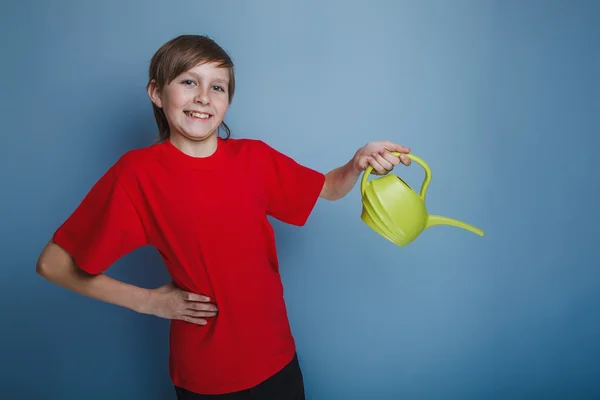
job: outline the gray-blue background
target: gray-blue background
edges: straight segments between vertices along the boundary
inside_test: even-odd
[[[286,296],[309,399],[449,399],[583,398],[600,396],[600,333],[597,225],[600,221],[598,152],[600,3],[593,1],[212,1],[14,1],[3,2],[0,11],[2,114],[0,225],[1,279],[0,397],[4,399],[174,399],[167,369],[169,322],[81,297],[45,281],[35,274],[35,261],[55,228],[71,213],[94,182],[123,152],[154,140],[155,125],[145,88],[149,58],[162,43],[181,33],[209,34],[230,52],[237,66],[238,91],[227,119],[234,136],[260,138],[307,165],[325,172],[346,162],[367,141],[385,138],[408,146],[429,163],[434,175],[427,197],[430,212],[462,219],[486,230],[484,238],[451,227],[432,227],[406,248],[394,247],[360,222],[360,199],[357,187],[344,199],[334,203],[320,202],[304,229],[276,224]],[[125,257],[109,270],[109,275],[147,287],[162,285],[169,280],[155,250],[146,247]],[[424,171],[417,164],[395,171],[418,186]]]

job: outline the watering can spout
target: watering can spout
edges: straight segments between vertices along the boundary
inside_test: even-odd
[[[442,216],[436,215],[429,215],[428,218],[426,228],[438,225],[447,225],[456,227],[461,228],[481,236],[485,235],[483,231],[471,225],[458,220]]]

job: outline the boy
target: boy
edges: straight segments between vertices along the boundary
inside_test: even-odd
[[[377,174],[385,174],[401,162],[409,166],[410,160],[402,154],[398,158],[389,152],[409,153],[409,149],[386,141],[370,143],[359,149],[348,163],[325,174],[303,166],[259,140],[232,139],[224,119],[235,92],[234,66],[226,51],[205,36],[185,35],[166,42],[151,59],[147,89],[159,130],[159,141],[149,147],[128,151],[100,178],[73,213],[58,229],[39,257],[36,271],[48,280],[86,296],[171,320],[170,341],[170,374],[179,399],[202,399],[206,395],[245,399],[304,399],[304,386],[285,306],[273,231],[267,215],[297,226],[304,225],[319,197],[332,201],[343,197],[352,189],[362,171],[371,164]],[[119,258],[144,245],[155,246],[174,281],[164,286],[149,290],[117,281],[102,273]],[[220,127],[226,131],[225,138],[219,136]]]

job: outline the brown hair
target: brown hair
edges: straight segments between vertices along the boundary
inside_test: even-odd
[[[149,68],[149,75],[148,88],[152,80],[155,80],[157,87],[161,89],[182,73],[202,63],[215,62],[221,67],[228,68],[230,77],[228,86],[229,104],[232,101],[235,89],[234,65],[230,57],[225,50],[209,37],[198,35],[181,35],[163,44],[152,57]],[[153,103],[152,107],[159,131],[159,141],[164,141],[170,137],[169,126],[164,111]],[[222,121],[222,125],[226,133],[226,139],[231,135],[229,127]]]

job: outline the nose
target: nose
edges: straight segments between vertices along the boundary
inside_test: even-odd
[[[195,98],[195,102],[197,103],[204,104],[208,104],[210,101],[208,93],[208,91],[203,89],[200,89],[196,95]]]

